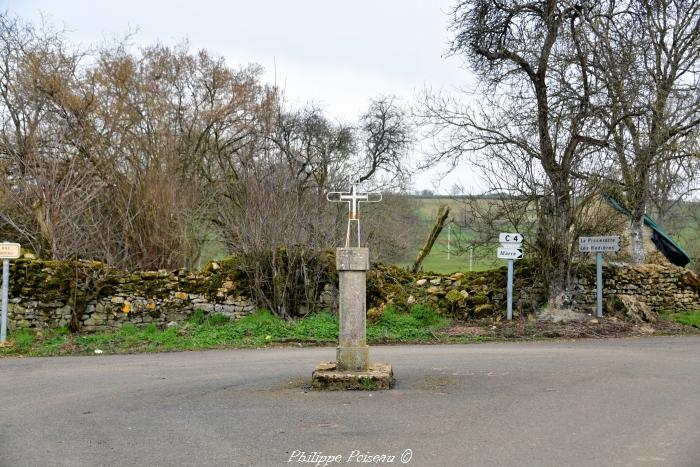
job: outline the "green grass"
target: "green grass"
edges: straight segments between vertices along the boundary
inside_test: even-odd
[[[700,328],[700,311],[695,311],[693,312],[673,313],[669,315],[670,319],[684,325]]]
[[[663,228],[684,247],[693,260],[689,267],[700,273],[700,247],[696,246],[700,243],[700,202],[684,202],[674,206],[661,223]],[[471,206],[463,199],[453,199],[449,197],[428,197],[415,199],[417,214],[422,223],[421,228],[422,233],[407,255],[395,264],[404,268],[412,265],[416,255],[432,226],[440,206],[447,204],[450,208],[450,217],[463,220],[465,212],[471,212]],[[457,256],[452,254],[450,260],[447,259],[447,226],[444,227],[430,254],[423,262],[423,270],[446,274],[460,271],[465,272],[469,270],[469,257],[468,253]],[[491,247],[484,247],[481,252],[477,251],[474,256],[473,271],[481,271],[496,268],[506,264],[505,261],[495,258],[497,245],[495,241]],[[490,207],[496,208],[499,204],[498,200],[482,197],[473,201],[486,211]],[[474,239],[472,233],[465,232],[462,239],[464,245]],[[452,234],[453,246],[458,240],[460,235],[453,226]],[[658,220],[662,217],[653,212],[652,217]]]
[[[430,253],[424,260],[422,264],[422,270],[428,272],[433,272],[441,274],[449,274],[455,272],[465,272],[469,271],[470,265],[469,266],[470,256],[468,251],[457,255],[456,245],[467,245],[471,237],[468,235],[457,234],[454,229],[451,235],[451,242],[450,257],[448,260],[447,235],[447,230],[445,227],[441,232]],[[485,247],[474,248],[472,271],[483,271],[497,268],[505,264],[505,261],[496,259],[496,244],[491,248]],[[411,267],[420,247],[416,247],[416,250],[402,260],[396,263],[397,266],[404,267]]]
[[[362,390],[371,391],[376,390],[376,384],[373,380],[365,378],[360,380],[360,389]]]
[[[34,356],[89,355],[97,353],[112,354],[232,348],[262,347],[288,344],[311,345],[336,345],[338,337],[338,320],[336,316],[325,312],[310,315],[304,318],[292,321],[284,321],[265,309],[235,321],[221,315],[206,316],[198,311],[185,322],[171,328],[160,328],[153,324],[142,326],[126,325],[112,332],[71,335],[65,327],[45,332],[35,332],[25,329],[9,334],[9,340],[13,345],[9,347],[0,347],[0,356]],[[377,322],[367,324],[367,340],[369,344],[394,343],[471,343],[513,338],[538,339],[544,336],[533,334],[527,325],[524,330],[508,325],[498,333],[487,327],[481,335],[454,335],[447,331],[452,322],[426,305],[415,305],[407,311],[388,306]],[[685,325],[700,328],[700,311],[690,312],[669,312],[662,314],[663,319],[676,321]]]
[[[414,305],[408,313],[401,313],[392,307],[388,307],[377,323],[370,323],[367,327],[367,338],[369,343],[408,342],[425,342],[435,340],[436,336],[436,330],[447,325],[449,321],[430,308],[422,305]]]
[[[469,254],[458,256],[452,254],[448,261],[446,252],[441,245],[435,245],[432,251],[424,260],[422,264],[422,270],[426,272],[432,272],[440,274],[450,274],[456,272],[469,272]],[[495,247],[493,249],[493,258],[491,259],[475,254],[472,271],[483,271],[497,268],[506,264],[505,260],[499,260],[496,258]],[[413,259],[396,262],[396,265],[404,268],[411,267],[413,263]]]
[[[154,324],[143,326],[125,325],[112,332],[71,335],[65,328],[39,333],[24,329],[10,335],[9,340],[15,344],[11,347],[0,349],[0,356],[23,355],[38,356],[95,354],[95,352],[109,354],[227,348],[261,347],[289,343],[328,345],[336,343],[338,336],[338,320],[336,316],[325,312],[310,315],[304,318],[292,321],[284,321],[266,310],[262,310],[234,322],[222,315],[205,316],[201,311],[195,312],[187,321],[175,327],[160,329]],[[447,325],[449,321],[428,307],[416,305],[405,313],[389,307],[377,323],[369,323],[367,329],[368,343],[380,343],[422,342],[434,340],[436,330]]]
[[[455,272],[466,272],[470,270],[469,262],[470,258],[468,249],[477,238],[476,234],[468,229],[461,231],[457,224],[453,224],[450,234],[450,256],[448,260],[448,225],[446,224],[437,239],[430,253],[424,260],[422,264],[422,271],[449,274]],[[445,198],[423,198],[416,200],[417,212],[418,216],[421,221],[421,233],[416,240],[416,244],[411,247],[404,257],[394,264],[403,268],[412,266],[414,260],[425,239],[432,228],[440,206],[447,204],[450,208],[450,218],[462,219],[466,205],[464,200]],[[492,248],[484,247],[476,248],[473,257],[472,271],[480,271],[494,269],[506,263],[499,261],[495,256],[496,243]],[[478,203],[484,205],[495,202],[493,200],[481,199]],[[462,251],[457,251],[461,247]]]
[[[464,198],[436,197],[415,198],[416,212],[421,223],[419,236],[404,256],[394,264],[403,267],[411,266],[417,254],[433,224],[440,206],[446,204],[450,207],[450,217],[461,221],[471,209]],[[693,258],[696,263],[700,260],[700,248],[696,247],[699,239],[700,225],[697,220],[700,202],[685,202],[673,207],[662,226],[673,235]],[[436,242],[430,255],[424,260],[423,270],[444,274],[469,271],[469,253],[456,255],[453,248],[450,260],[447,259],[447,228],[444,228]],[[501,267],[506,262],[495,258],[496,242],[491,246],[475,252],[472,271],[481,271]],[[202,265],[210,259],[220,259],[228,254],[225,244],[212,233],[201,253]],[[500,203],[492,198],[482,197],[473,201],[485,210]],[[466,243],[475,238],[471,233],[465,232],[462,239]],[[456,242],[460,235],[454,225],[451,238]],[[700,271],[700,265],[691,264],[696,271]],[[654,217],[659,217],[655,212]]]

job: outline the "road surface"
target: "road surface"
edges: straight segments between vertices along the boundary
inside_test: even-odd
[[[371,360],[392,363],[398,383],[394,390],[381,392],[319,392],[307,390],[311,372],[317,363],[334,359],[334,348],[295,348],[190,352],[164,354],[51,358],[0,358],[0,466],[155,466],[316,465],[324,456],[329,465],[373,465],[359,461],[378,460],[377,465],[437,466],[656,466],[700,466],[700,337],[676,337],[471,345],[372,347]]]

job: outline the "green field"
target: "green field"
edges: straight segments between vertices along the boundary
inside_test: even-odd
[[[416,198],[417,206],[417,213],[421,223],[421,236],[417,238],[414,246],[396,265],[403,267],[411,267],[436,218],[440,206],[448,205],[450,209],[448,220],[429,254],[422,263],[422,270],[444,274],[455,272],[478,271],[496,268],[506,264],[504,260],[498,260],[495,256],[496,244],[488,245],[483,245],[483,241],[477,241],[477,234],[469,229],[462,230],[459,224],[466,225],[466,217],[469,209],[464,201],[445,197],[434,197],[430,198]],[[493,201],[486,199],[478,199],[478,203],[482,205]],[[448,253],[448,235],[449,237],[449,256]],[[470,249],[474,246],[473,253]]]
[[[428,234],[437,215],[439,207],[445,204],[450,207],[450,218],[455,220],[451,234],[451,255],[448,261],[447,248],[448,228],[446,224],[428,257],[424,260],[422,270],[440,273],[449,273],[459,271],[469,271],[470,262],[468,247],[476,238],[476,234],[470,231],[460,232],[457,223],[469,225],[468,218],[469,209],[464,200],[444,197],[413,198],[417,204],[417,212],[422,224],[422,237],[417,240],[413,251],[395,263],[403,268],[412,265],[416,255]],[[690,267],[700,272],[700,202],[687,202],[676,205],[665,215],[651,214],[670,235],[679,242],[693,259]],[[496,239],[492,238],[492,243],[479,246],[475,249],[473,260],[473,270],[477,271],[495,268],[505,265],[505,260],[495,259]],[[476,201],[480,207],[488,207],[489,203],[496,203],[493,199],[481,198]],[[498,232],[494,232],[494,238]]]
[[[472,257],[469,252],[457,253],[451,252],[448,260],[447,247],[447,233],[443,231],[437,241],[430,253],[424,260],[422,264],[422,270],[428,272],[433,272],[443,274],[447,274],[455,272],[480,271],[497,268],[506,264],[505,260],[498,260],[495,256],[495,248],[481,247],[475,250]],[[411,267],[415,258],[405,258],[404,260],[396,262],[396,265],[403,267]]]

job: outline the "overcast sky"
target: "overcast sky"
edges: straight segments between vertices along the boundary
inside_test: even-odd
[[[56,27],[64,27],[72,41],[84,44],[94,44],[137,30],[131,42],[137,45],[157,42],[172,45],[187,39],[193,49],[206,49],[216,55],[224,56],[231,67],[257,63],[264,67],[266,81],[277,81],[292,105],[314,104],[323,108],[329,118],[352,124],[367,107],[371,98],[380,95],[397,95],[407,106],[423,87],[452,89],[473,87],[473,78],[463,67],[459,58],[445,56],[450,35],[447,29],[449,9],[455,0],[298,0],[160,1],[110,0],[0,0],[0,7],[27,20],[38,21],[42,12]],[[441,182],[440,191],[447,191],[454,183],[475,184],[463,168]],[[416,189],[433,188],[435,173],[416,177]]]

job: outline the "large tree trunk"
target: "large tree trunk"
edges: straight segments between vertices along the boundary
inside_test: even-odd
[[[561,219],[551,219],[545,223],[546,227],[540,231],[540,244],[542,248],[542,277],[546,285],[547,301],[549,306],[557,309],[570,308],[572,295],[570,275],[571,264],[568,252],[568,233],[565,227],[565,221]]]
[[[538,236],[537,242],[540,250],[541,270],[541,276],[546,288],[548,308],[555,310],[571,308],[572,295],[571,278],[570,230],[573,215],[568,183],[558,174],[550,177],[553,181],[553,195],[543,198],[540,214]]]
[[[633,264],[643,264],[646,260],[644,241],[644,224],[643,217],[636,218],[633,218],[630,225],[629,236],[630,243],[629,244],[629,249],[630,259]]]
[[[46,213],[45,206],[41,200],[37,200],[32,206],[39,229],[38,236],[39,234],[39,251],[36,252],[40,258],[49,259],[54,259],[54,240],[52,224]]]

